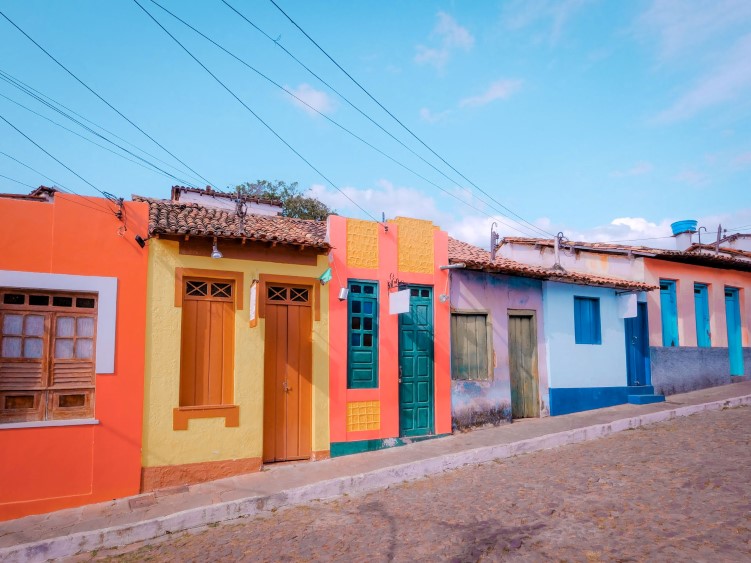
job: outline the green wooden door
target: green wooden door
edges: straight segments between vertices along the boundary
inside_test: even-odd
[[[434,434],[434,358],[432,288],[420,287],[410,287],[410,311],[399,315],[399,370],[400,436],[407,437]]]
[[[539,417],[539,409],[537,347],[536,324],[534,312],[518,311],[509,310],[508,329],[509,359],[512,412],[512,418]]]

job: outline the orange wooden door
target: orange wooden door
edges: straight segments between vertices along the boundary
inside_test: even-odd
[[[268,284],[265,308],[265,336],[264,435],[263,462],[309,459],[312,452],[312,313],[309,288],[276,285]]]

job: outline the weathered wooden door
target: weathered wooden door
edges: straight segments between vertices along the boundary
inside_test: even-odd
[[[710,315],[709,310],[708,285],[704,284],[694,283],[694,289],[695,311],[695,319],[697,338],[697,347],[711,347]]]
[[[311,288],[268,283],[266,287],[265,319],[264,400],[264,433],[263,462],[310,459],[312,447],[312,311],[310,298]]]
[[[513,418],[539,417],[539,393],[536,324],[536,317],[534,311],[519,311],[509,310],[508,329],[509,355],[512,413]]]
[[[678,317],[677,310],[676,282],[672,280],[660,280],[660,301],[662,328],[662,334],[663,346],[668,347],[674,347],[679,346]]]
[[[434,434],[434,360],[432,288],[420,287],[410,287],[410,311],[399,315],[399,367],[400,435],[406,437]]]
[[[739,292],[737,288],[725,287],[726,321],[730,371],[730,376],[740,376],[744,375],[744,361],[743,356],[741,326],[742,328]]]
[[[627,363],[627,385],[632,386],[639,386],[650,385],[650,366],[647,312],[647,304],[640,302],[637,306],[637,317],[625,318],[626,357]]]

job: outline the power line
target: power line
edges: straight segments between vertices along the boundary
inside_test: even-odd
[[[253,66],[245,60],[233,53],[159,3],[155,0],[149,0],[165,12],[212,44],[261,77],[334,125],[404,169],[443,192],[472,209],[498,222],[511,229],[521,232],[513,226],[503,222],[496,217],[474,206],[448,190],[432,181],[378,148],[351,130],[319,110]]]
[[[125,160],[129,161],[150,171],[162,174],[179,182],[185,181],[177,177],[121,146],[100,135],[87,127],[82,125],[86,129],[122,150],[147,163],[147,165],[130,158],[102,145],[75,131],[20,103],[5,95],[0,93],[1,97],[39,117],[48,121],[53,124],[86,141]],[[1,75],[0,79],[4,79]]]
[[[349,196],[324,174],[291,145],[265,121],[244,102],[222,81],[213,73],[196,57],[173,35],[140,4],[137,0],[132,0],[143,11],[198,64],[248,111],[305,163],[358,208],[369,217],[375,221],[379,222],[376,218],[361,206]]]
[[[531,223],[506,206],[501,203],[458,170],[428,145],[390,111],[380,102],[359,82],[348,72],[299,25],[273,0],[269,0],[301,33],[310,41],[338,68],[362,91],[416,140],[442,162],[467,182],[499,206],[504,209],[536,231],[552,236],[553,235]],[[221,0],[226,4],[226,0]]]
[[[26,183],[10,177],[0,174],[0,177],[30,188],[35,189],[35,186]]]
[[[278,41],[257,25],[225,0],[221,0],[226,6],[262,35],[281,49],[299,65],[337,95],[347,104],[389,137],[416,157],[421,161],[450,182],[459,186],[457,182],[398,138],[356,105],[332,85],[309,67]],[[514,222],[521,224],[498,209],[494,209],[492,204],[477,198],[481,202],[508,219]],[[492,217],[499,222],[516,231],[522,233],[518,228],[511,226],[484,212],[480,211],[489,217]],[[538,228],[536,232],[542,232],[548,234]]]
[[[84,116],[24,82],[3,70],[0,68],[0,78],[45,105],[82,127],[86,127],[69,115],[71,114],[92,125],[98,129],[132,147],[153,159],[181,173],[186,174],[185,170],[179,168],[136,145]],[[195,183],[177,179],[187,185],[195,187]],[[56,105],[66,111],[61,111]]]
[[[15,23],[3,12],[0,9],[0,14],[12,25],[43,52],[59,66],[78,82],[119,115],[168,154],[197,176],[210,185],[215,186],[215,184],[206,179],[165,147],[120,111],[84,82],[37,42]]]

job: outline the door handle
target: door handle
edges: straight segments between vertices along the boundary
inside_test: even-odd
[[[282,387],[283,391],[287,392],[291,391],[292,388],[290,387],[289,386],[287,381],[286,380],[282,383]]]

